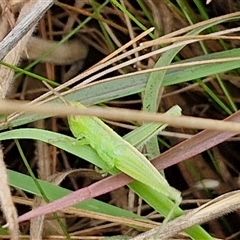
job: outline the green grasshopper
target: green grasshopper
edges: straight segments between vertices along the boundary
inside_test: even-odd
[[[69,116],[68,119],[70,130],[77,139],[83,138],[81,141],[85,144],[89,144],[98,154],[105,163],[111,168],[116,168],[136,180],[164,195],[175,202],[177,207],[181,202],[181,193],[177,190],[169,185],[165,178],[160,173],[150,162],[147,158],[129,143],[122,138],[107,125],[97,117],[83,116]],[[85,108],[85,106],[78,102],[70,102],[70,105],[80,108]],[[180,107],[176,106],[174,110],[179,114],[181,110]]]

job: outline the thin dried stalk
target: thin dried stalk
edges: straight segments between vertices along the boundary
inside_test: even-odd
[[[34,5],[25,12],[24,17],[19,16],[19,21],[21,18],[21,20],[13,29],[4,39],[4,40],[0,42],[0,59],[1,61],[4,57],[20,40],[24,36],[30,31],[28,30],[34,29],[34,28],[37,23],[42,17],[47,10],[52,6],[53,2],[53,0],[43,0],[45,1],[39,0],[29,0],[25,5],[27,4]]]
[[[0,199],[2,210],[6,218],[7,223],[10,232],[11,238],[13,240],[17,240],[18,238],[18,229],[17,214],[12,198],[10,190],[8,183],[8,178],[6,170],[6,167],[3,158],[3,152],[1,146],[0,147],[0,174],[1,178],[0,189]]]
[[[0,60],[4,57],[4,61],[8,63],[13,65],[17,65],[21,56],[22,52],[25,50],[26,44],[32,34],[37,21],[31,21],[31,17],[34,11],[35,19],[40,19],[45,11],[42,11],[40,15],[35,14],[38,9],[37,3],[41,5],[45,5],[44,2],[48,4],[53,1],[47,1],[28,0],[30,1],[25,1],[18,18],[16,27],[0,42]],[[10,231],[11,240],[15,240],[19,239],[18,229],[17,214],[12,198],[11,193],[8,182],[8,178],[3,158],[3,152],[0,146],[0,173],[1,177],[0,190],[0,199],[2,207],[3,212],[6,218],[7,224]],[[1,65],[0,68],[0,100],[4,99],[11,85],[13,77],[14,71]],[[8,1],[5,9],[2,4],[2,14],[7,14],[2,18],[3,24],[5,26],[4,31],[10,23],[11,28],[14,23],[14,17],[9,6]],[[46,10],[47,8],[43,9]]]
[[[11,192],[9,188],[8,182],[8,178],[5,165],[4,162],[3,156],[3,152],[1,146],[0,147],[0,173],[1,177],[0,192],[0,200],[2,208],[2,210],[6,218],[8,225],[10,231],[11,239],[18,239],[18,232],[17,213],[14,204],[12,200]],[[15,22],[14,16],[10,9],[8,7],[8,2],[6,1],[1,1],[0,6],[1,4],[2,13],[1,22],[0,20],[1,32],[0,39],[2,40],[9,29],[10,25],[12,27]],[[2,82],[0,84],[0,99],[3,99],[5,96],[6,89],[4,89],[4,85],[6,80],[2,77],[2,70],[0,66],[0,79],[2,79]],[[4,76],[6,74],[4,73],[3,73]]]
[[[195,209],[187,214],[176,219],[163,226],[158,227],[137,236],[130,240],[145,240],[154,238],[163,240],[165,239],[169,239],[174,236],[178,233],[192,226],[205,223],[213,219],[218,218],[228,213],[235,211],[240,208],[239,196],[240,192],[239,190],[231,192],[222,195]]]
[[[33,30],[34,32],[34,28],[33,26],[22,38],[8,54],[4,57],[3,61],[12,65],[17,65],[23,52],[26,48],[27,43],[32,34]],[[0,99],[4,99],[11,86],[14,73],[15,72],[11,69],[2,65],[0,67],[0,77],[1,81],[0,86]],[[36,2],[37,1],[28,1],[22,8],[17,21],[17,26],[10,32],[13,32],[15,28],[21,24],[22,22],[21,20],[26,18],[26,14],[28,18],[28,12],[33,9]],[[6,42],[7,37],[1,42],[2,44],[5,40]],[[0,48],[1,52],[5,50]]]

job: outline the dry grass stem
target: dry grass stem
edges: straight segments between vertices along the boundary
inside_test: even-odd
[[[11,192],[8,183],[8,175],[7,177],[6,167],[4,162],[3,153],[1,146],[0,147],[0,173],[1,177],[0,192],[0,196],[1,208],[5,216],[12,240],[18,240],[19,233],[18,232],[17,214],[14,204],[12,200]]]
[[[32,34],[32,33],[37,22],[30,23],[30,28],[27,24],[27,30],[24,36],[24,30],[22,35],[16,40],[15,37],[10,35],[16,33],[16,29],[20,31],[18,24],[27,17],[29,12],[33,11],[36,1],[26,1],[20,11],[18,18],[16,22],[16,28],[13,29],[11,33],[1,41],[0,46],[1,54],[0,58],[4,61],[8,63],[13,65],[17,65],[21,57],[22,53],[26,48],[26,44]],[[6,218],[8,227],[10,231],[11,239],[16,240],[19,238],[18,230],[17,213],[15,207],[13,203],[11,194],[10,189],[8,183],[8,179],[6,169],[3,158],[3,153],[1,148],[0,151],[0,169],[1,173],[0,196],[3,211]],[[13,70],[2,65],[0,65],[0,77],[1,81],[0,88],[0,100],[4,99],[11,86],[13,78],[14,72]],[[11,27],[13,27],[14,21],[14,17],[10,10],[11,9],[3,9],[2,11],[4,15],[4,10],[6,10],[6,21],[7,19]],[[18,33],[17,36],[20,36]],[[4,25],[7,26],[7,24]]]
[[[32,6],[32,8],[27,9],[30,11],[23,13],[22,11],[22,15],[28,13],[22,18],[18,18],[22,20],[12,29],[12,30],[0,43],[0,60],[2,60],[5,56],[20,40],[25,35],[32,29],[36,26],[37,22],[41,19],[43,15],[50,7],[53,3],[53,1],[51,0],[44,0],[46,1],[37,0],[35,1],[28,1],[24,4],[28,4],[32,5],[32,3],[37,3]]]
[[[195,225],[199,225],[220,217],[228,213],[235,211],[240,208],[240,201],[239,203],[240,191],[238,190],[236,191],[230,192],[222,195],[191,211],[185,215],[178,218],[170,222],[161,228],[161,226],[139,235],[131,240],[145,240],[153,238],[151,237],[157,238],[162,240],[169,239],[184,230]]]
[[[104,119],[127,121],[131,120],[132,121],[149,122],[166,123],[172,126],[194,129],[205,129],[219,131],[231,132],[236,133],[240,133],[240,123],[209,119],[193,117],[187,116],[173,117],[159,113],[149,113],[133,110],[124,109],[116,108],[112,108],[90,107],[86,109],[81,109],[73,107],[68,106],[64,106],[56,104],[45,104],[41,105],[25,103],[20,102],[16,101],[5,100],[0,102],[0,111],[4,113],[11,113],[17,111],[21,111],[27,113],[48,114],[52,116],[55,115],[63,116],[72,115],[83,115],[96,116]],[[0,127],[4,127],[3,123]]]

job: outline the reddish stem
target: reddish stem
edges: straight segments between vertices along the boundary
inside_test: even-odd
[[[134,180],[126,175],[122,173],[116,175],[108,177],[89,186],[78,190],[62,198],[52,202],[44,206],[39,207],[19,217],[18,220],[20,222],[25,221],[38,216],[48,214],[62,209],[68,207],[72,206],[85,200],[93,198],[117,189],[132,182]],[[186,140],[160,155],[159,157],[155,158],[152,162],[157,169],[164,169],[175,164],[194,156],[202,152],[207,150],[212,147],[230,138],[235,135],[234,133],[213,131],[209,130],[205,130]],[[240,110],[227,118],[222,121],[229,121],[240,122]]]

